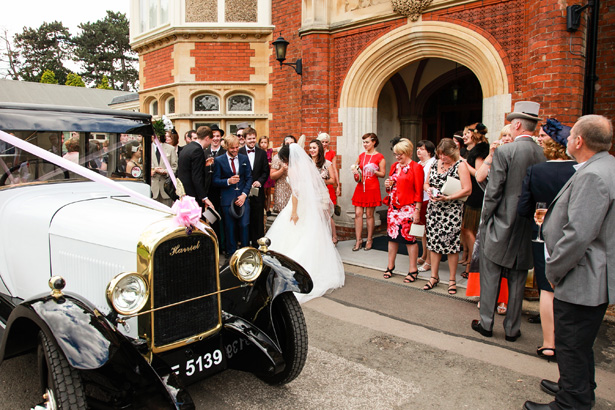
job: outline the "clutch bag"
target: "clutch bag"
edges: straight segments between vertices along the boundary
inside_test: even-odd
[[[449,196],[454,194],[462,189],[460,180],[450,176],[447,176],[447,180],[442,187],[441,192],[444,195]],[[469,198],[466,196],[458,199],[464,202]]]

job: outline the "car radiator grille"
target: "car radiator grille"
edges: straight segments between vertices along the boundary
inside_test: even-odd
[[[214,242],[209,237],[194,234],[186,237],[175,238],[158,245],[155,251],[153,269],[153,295],[154,307],[157,308],[217,291],[217,274]],[[167,345],[207,331],[215,327],[219,322],[218,295],[214,295],[154,312],[153,317],[153,325],[154,345],[158,347]]]

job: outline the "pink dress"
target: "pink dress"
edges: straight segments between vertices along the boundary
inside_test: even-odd
[[[356,186],[352,199],[352,203],[354,206],[365,207],[376,207],[381,205],[381,198],[379,180],[373,173],[373,169],[378,170],[380,161],[385,158],[382,154],[377,152],[371,155],[364,152],[359,157],[359,163],[358,163],[363,175],[363,181]],[[366,166],[368,168],[367,175],[365,170]]]

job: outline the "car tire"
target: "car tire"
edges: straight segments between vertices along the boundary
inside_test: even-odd
[[[259,377],[268,384],[275,385],[281,385],[289,383],[297,377],[301,372],[305,364],[308,350],[308,342],[307,327],[301,306],[292,292],[287,292],[280,295],[274,299],[271,313],[273,326],[280,345],[285,363],[285,369],[278,374],[271,376],[260,375]]]
[[[47,408],[55,408],[61,410],[69,410],[87,409],[87,403],[83,384],[78,370],[70,366],[66,358],[54,341],[41,331],[39,332],[38,355],[38,363],[42,394],[46,394]]]

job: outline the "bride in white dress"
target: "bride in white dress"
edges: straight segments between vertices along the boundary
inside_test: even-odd
[[[271,241],[270,248],[291,258],[304,267],[311,277],[314,284],[313,290],[308,294],[294,293],[300,303],[304,303],[312,299],[324,295],[327,291],[344,286],[345,277],[343,266],[340,256],[331,240],[330,216],[333,208],[326,185],[312,160],[298,144],[291,144],[281,148],[278,156],[283,163],[288,165],[288,178],[292,193],[291,199],[277,217],[266,235]]]

